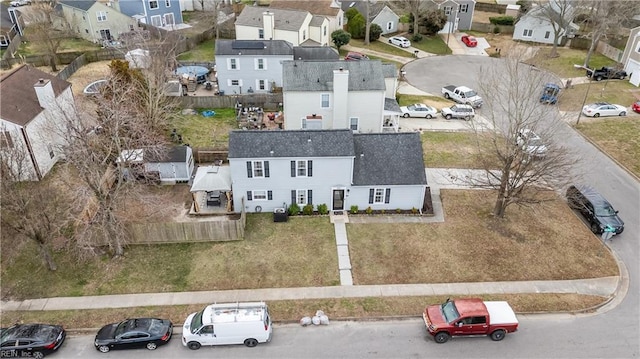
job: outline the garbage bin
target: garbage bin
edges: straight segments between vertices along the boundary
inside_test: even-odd
[[[274,215],[273,213],[274,218],[274,222],[287,222],[288,220],[288,214],[285,208],[278,208],[274,209]]]

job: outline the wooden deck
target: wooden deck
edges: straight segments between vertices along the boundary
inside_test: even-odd
[[[262,108],[247,108],[238,110],[237,119],[239,128],[244,129],[253,129],[276,130],[284,128],[284,117],[282,112],[266,112],[262,110]]]

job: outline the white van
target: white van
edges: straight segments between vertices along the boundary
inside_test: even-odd
[[[262,302],[250,302],[246,303],[213,304],[207,306],[201,311],[189,315],[184,323],[182,333],[182,344],[192,350],[196,350],[205,345],[216,345],[243,344],[249,347],[254,347],[259,343],[265,343],[271,341],[272,331],[272,324],[266,303]]]

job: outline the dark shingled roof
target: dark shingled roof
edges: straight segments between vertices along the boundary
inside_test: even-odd
[[[242,53],[242,55],[293,55],[293,47],[291,43],[283,40],[216,40],[215,47],[215,55],[237,55],[238,53]],[[259,46],[252,46],[260,44],[262,46],[255,48]]]
[[[353,91],[376,90],[385,90],[385,85],[384,78],[380,61],[306,61],[294,60],[294,61],[283,61],[283,90],[288,91],[329,91],[333,89],[333,71],[342,68],[349,71],[349,79],[348,90]]]
[[[249,6],[245,6],[241,13],[236,20],[235,25],[257,27],[263,28],[263,12],[270,12],[274,14],[274,27],[276,30],[297,31],[301,28],[309,12],[305,11],[287,10],[283,9]]]
[[[343,130],[289,130],[285,131],[241,130],[231,131],[229,137],[229,158],[298,158],[303,157],[307,158],[318,157],[354,157],[353,132],[347,128]]]
[[[317,60],[321,61],[332,60],[339,60],[339,56],[338,52],[334,48],[327,46],[297,46],[293,48],[293,59],[300,60]]]
[[[63,4],[67,6],[79,9],[85,11],[89,10],[96,2],[95,0],[60,0],[62,1],[57,1],[61,4]]]
[[[269,8],[273,8],[288,9],[303,10],[307,11],[314,15],[336,16],[340,9],[336,7],[331,7],[333,0],[271,0]]]
[[[187,150],[188,146],[176,146],[168,148],[165,153],[164,151],[158,154],[151,152],[147,155],[145,155],[144,161],[148,163],[184,163],[187,159]]]
[[[397,104],[397,100],[393,98],[385,98],[384,110],[387,111],[391,111],[395,112],[402,113],[402,112],[398,103]]]
[[[362,0],[341,0],[341,6],[342,10],[346,13],[351,7],[355,7],[358,11],[362,15],[366,14],[366,3]],[[369,4],[369,14],[371,19],[373,19],[383,10],[386,5],[383,0],[375,3],[371,2]]]
[[[24,126],[42,112],[42,108],[39,103],[34,86],[41,79],[50,79],[56,98],[66,89],[71,86],[71,83],[60,79],[55,76],[28,65],[24,65],[11,72],[2,76],[0,80],[0,92],[2,95],[2,106],[0,106],[0,118],[18,125]]]
[[[322,16],[314,15],[311,20],[309,24],[310,26],[314,26],[317,27],[321,25],[325,21],[326,17]]]
[[[353,180],[353,185],[408,185],[427,184],[423,156],[422,145],[419,132],[402,132],[400,133],[377,133],[353,134],[355,153]]]
[[[393,64],[389,63],[382,63],[382,71],[385,78],[397,78],[398,76],[398,71],[397,67]]]

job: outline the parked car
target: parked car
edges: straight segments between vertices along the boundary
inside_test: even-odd
[[[516,141],[517,145],[522,147],[523,151],[528,155],[532,157],[542,157],[546,155],[548,148],[544,143],[540,137],[530,129],[522,129],[518,132]]]
[[[449,86],[445,86],[440,90],[446,99],[451,99],[458,103],[471,105],[475,108],[480,108],[483,103],[483,99],[477,94],[478,93],[471,88],[464,86],[447,85]]]
[[[14,7],[18,7],[28,5],[32,4],[30,0],[15,0],[10,2],[10,6]]]
[[[345,55],[344,60],[350,61],[369,60],[369,58],[367,55],[357,52],[349,52]]]
[[[640,101],[636,101],[632,106],[632,110],[637,113],[640,113]]]
[[[597,103],[589,104],[583,107],[582,113],[586,116],[592,117],[609,116],[626,116],[627,112],[626,107],[620,105],[612,104],[604,102],[599,102]]]
[[[443,304],[427,306],[423,313],[423,319],[428,332],[434,337],[434,341],[439,344],[445,343],[453,336],[471,336],[484,335],[488,336],[494,341],[499,341],[505,338],[507,333],[512,333],[518,330],[519,322],[513,310],[506,301],[484,301],[478,298],[465,298],[454,300],[448,300]]]
[[[477,45],[477,40],[475,37],[467,35],[463,35],[461,39],[464,44],[468,47],[476,47]]]
[[[168,343],[172,336],[173,328],[171,321],[165,319],[151,318],[135,318],[125,320],[119,323],[114,323],[106,325],[99,330],[95,338],[94,344],[96,349],[102,353],[106,353],[113,349],[122,349],[145,348],[149,350],[155,350],[157,347]]]
[[[446,107],[441,110],[441,113],[444,118],[448,120],[453,119],[463,119],[468,121],[474,118],[475,114],[473,107],[469,105],[463,104],[457,104],[450,107]]]
[[[619,234],[623,232],[624,228],[624,223],[618,215],[618,213],[606,199],[592,187],[584,185],[571,185],[566,192],[566,196],[568,204],[571,208],[580,212],[587,221],[592,232],[596,234],[602,234],[607,229],[615,234]]]
[[[407,38],[399,36],[396,36],[389,38],[388,42],[392,44],[403,48],[407,48],[411,46],[411,43]]]
[[[425,118],[430,119],[435,116],[439,112],[434,108],[424,104],[418,103],[419,104],[414,104],[407,106],[403,106],[400,108],[405,118],[410,117],[421,117]]]
[[[45,324],[18,324],[8,328],[4,328],[0,330],[1,345],[0,352],[0,357],[5,358],[25,357],[41,359],[59,349],[66,337],[66,333],[62,326]]]
[[[595,79],[596,81],[600,81],[604,79],[626,79],[627,75],[626,71],[612,67],[604,67],[597,69],[586,69],[586,76],[591,79]]]

